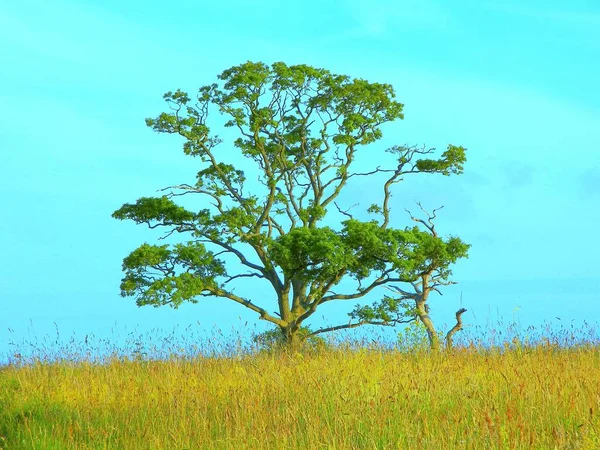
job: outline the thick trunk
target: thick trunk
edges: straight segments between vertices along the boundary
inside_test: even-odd
[[[304,343],[304,339],[301,333],[300,327],[291,325],[282,329],[284,337],[285,348],[293,352],[301,350]]]
[[[284,297],[280,299],[280,307],[282,318],[286,321],[288,325],[281,328],[283,335],[283,342],[285,348],[294,352],[301,350],[305,340],[302,334],[302,330],[300,325],[302,321],[298,319],[307,311],[302,305],[305,299],[306,283],[293,279],[290,282],[292,297],[291,305],[289,300],[290,288],[287,289]]]
[[[431,349],[436,351],[440,349],[439,337],[435,330],[434,324],[430,317],[428,313],[428,309],[425,304],[425,301],[416,301],[416,308],[419,319],[425,327],[426,329]]]

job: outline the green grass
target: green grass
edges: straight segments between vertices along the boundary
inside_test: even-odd
[[[568,347],[540,343],[528,346],[518,345],[490,348],[472,346],[436,354],[421,350],[404,351],[344,346],[303,354],[264,352],[224,358],[201,356],[190,358],[173,356],[166,360],[114,358],[103,362],[36,361],[0,368],[0,448],[5,449],[327,449],[509,449],[600,448],[600,348],[591,344]]]

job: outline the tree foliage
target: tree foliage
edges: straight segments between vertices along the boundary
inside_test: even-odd
[[[297,343],[308,337],[302,325],[325,302],[361,299],[378,288],[395,283],[413,285],[415,295],[451,283],[451,265],[467,255],[468,246],[457,237],[439,238],[431,220],[414,219],[418,225],[401,229],[390,227],[391,187],[411,174],[461,174],[465,160],[465,148],[451,145],[436,159],[432,149],[396,145],[385,150],[395,156],[395,165],[359,171],[354,161],[359,150],[372,153],[372,160],[379,158],[374,143],[382,137],[381,125],[403,118],[403,105],[395,100],[393,86],[339,75],[305,65],[267,64],[248,62],[224,71],[216,83],[201,87],[193,98],[180,90],[163,95],[170,109],[145,123],[158,133],[174,134],[183,138],[183,152],[199,160],[195,182],[165,187],[161,197],[145,197],[123,205],[112,217],[165,230],[164,239],[177,233],[181,242],[171,245],[143,244],[124,259],[121,294],[135,297],[139,305],[178,306],[185,301],[196,302],[203,297],[221,297],[239,303],[280,328],[286,343]],[[413,306],[407,307],[407,290],[399,300],[388,296],[370,306],[359,306],[351,313],[349,324],[315,330],[311,335],[369,324],[392,325],[410,320]],[[383,177],[380,198],[366,209],[377,218],[367,221],[360,220],[339,206],[342,190],[351,180],[363,177]],[[237,279],[249,277],[264,282],[273,289],[272,305],[262,299],[239,296],[231,287]],[[208,125],[215,112],[225,119],[226,134],[237,134],[230,147]],[[186,208],[175,202],[179,196],[194,196],[200,208]],[[356,288],[342,294],[333,290],[343,280],[352,280]]]

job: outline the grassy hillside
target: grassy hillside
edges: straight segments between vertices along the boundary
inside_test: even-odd
[[[421,351],[405,352],[368,349],[326,350],[318,353],[299,355],[264,353],[236,358],[173,358],[167,361],[153,361],[116,359],[104,364],[59,362],[4,367],[0,372],[0,449],[258,449],[262,448],[285,449],[475,449],[498,448],[507,449],[600,448],[600,348],[592,346],[564,348],[547,344],[526,348],[515,346],[492,350],[469,348],[436,354]]]

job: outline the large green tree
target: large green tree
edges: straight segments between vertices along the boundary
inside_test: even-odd
[[[465,149],[451,144],[439,157],[433,157],[434,149],[394,145],[386,150],[394,156],[394,165],[355,168],[357,151],[370,151],[372,161],[382,158],[373,144],[382,137],[381,125],[403,118],[403,105],[395,100],[393,86],[337,75],[311,66],[246,62],[222,72],[217,83],[202,87],[194,98],[179,90],[163,95],[170,110],[145,121],[154,131],[182,136],[184,153],[197,159],[195,182],[166,187],[160,197],[143,197],[118,209],[112,216],[166,231],[164,237],[181,235],[173,245],[143,244],[123,260],[122,296],[135,296],[138,305],[180,305],[183,301],[196,302],[203,297],[221,297],[243,305],[280,329],[284,340],[294,347],[310,336],[329,331],[366,325],[393,325],[420,318],[427,327],[425,305],[429,292],[452,282],[450,265],[467,256],[468,245],[456,237],[442,238],[434,231],[432,214],[411,227],[393,228],[390,223],[391,187],[412,174],[461,174],[465,160]],[[400,297],[383,296],[370,306],[358,305],[349,313],[351,322],[306,333],[304,323],[326,302],[359,300],[383,287],[394,285]],[[359,220],[342,201],[342,189],[353,181],[381,179],[381,191],[373,192],[374,202],[367,208],[373,220]],[[272,287],[272,297],[237,295],[232,288],[237,280],[251,277]],[[236,136],[228,147],[209,126],[209,117],[212,125],[230,128],[223,133]],[[196,197],[198,207],[189,208],[175,202],[182,196]],[[336,292],[334,288],[341,283],[347,292]]]

